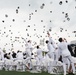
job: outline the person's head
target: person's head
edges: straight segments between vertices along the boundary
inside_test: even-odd
[[[46,44],[50,43],[48,42],[50,41],[46,40]]]
[[[37,45],[37,49],[39,49],[39,45]]]
[[[31,43],[31,40],[28,40],[28,43]]]
[[[12,53],[9,52],[8,54],[10,55]]]
[[[61,42],[64,40],[61,38],[59,38],[58,41]]]
[[[19,51],[18,49],[17,53],[21,52]]]
[[[12,53],[15,53],[13,50]]]

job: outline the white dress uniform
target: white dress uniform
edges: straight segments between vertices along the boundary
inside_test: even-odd
[[[49,49],[48,53],[49,57],[53,59],[54,61],[54,52],[55,50],[53,46],[51,45],[53,44],[48,43],[47,46],[48,51]]]
[[[37,55],[39,62],[36,62],[41,65],[42,65],[43,58],[42,53],[42,49],[38,48],[40,49],[37,49]]]
[[[23,55],[22,52],[19,52],[17,53],[17,60],[15,62],[17,64],[16,70],[19,70],[20,69],[22,70],[23,65],[22,64],[23,64]],[[22,67],[21,67],[22,66]]]
[[[17,53],[17,60],[23,60],[23,56],[22,52],[18,52],[20,53]]]
[[[4,54],[2,50],[0,50],[0,70],[2,70],[4,66]]]
[[[0,48],[0,60],[4,61],[4,53]]]
[[[57,45],[52,38],[52,37],[49,36],[49,43],[52,43],[52,45],[55,50],[53,51],[55,51],[54,54],[54,60],[58,61],[56,60],[58,60],[58,46]]]
[[[31,53],[32,55],[32,49],[33,51],[32,44],[29,42],[27,42],[26,49],[27,57],[26,62],[27,60],[28,64],[31,64],[27,67],[30,69],[32,68],[31,60],[32,56]]]
[[[70,53],[67,47],[67,43],[65,42],[60,42],[60,43],[58,46],[60,51],[61,49],[63,63],[65,63],[66,65],[66,60],[68,60],[72,66],[73,73],[75,73],[75,69],[73,61]],[[69,65],[70,66],[68,62],[67,64]]]
[[[37,55],[40,61],[42,61],[43,58],[42,53],[42,49],[37,49]]]
[[[32,46],[30,42],[28,42],[26,47],[26,51],[29,57],[31,57],[32,50]]]

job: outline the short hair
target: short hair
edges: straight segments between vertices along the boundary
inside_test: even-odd
[[[39,49],[39,45],[37,45],[37,49]]]
[[[46,40],[46,44],[50,41]]]
[[[61,38],[59,38],[58,41],[61,42],[64,40]]]
[[[30,40],[27,41],[30,42]]]

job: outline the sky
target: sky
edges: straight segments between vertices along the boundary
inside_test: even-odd
[[[40,40],[44,40],[48,39],[47,36],[47,31],[49,31],[51,35],[52,38],[57,42],[57,41],[59,37],[63,37],[67,39],[69,42],[73,40],[76,40],[76,0],[0,0],[0,43],[1,49],[10,50],[20,50],[18,49],[23,50],[25,50],[25,43],[24,39],[26,40],[30,39],[33,40],[33,43],[37,42],[39,45],[40,41]]]

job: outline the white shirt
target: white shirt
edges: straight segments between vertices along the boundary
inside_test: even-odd
[[[2,50],[0,50],[0,61],[1,59],[4,60],[4,54]]]
[[[57,45],[56,44],[52,38],[53,37],[49,37],[49,43],[52,43],[52,46],[55,48],[57,48]]]
[[[23,59],[23,55],[22,52],[18,52],[20,53],[17,53],[17,60],[22,60]]]
[[[66,42],[60,42],[59,46],[58,44],[59,49],[61,52],[63,56],[67,56],[71,55],[68,49],[67,44]]]
[[[54,46],[53,48],[52,44],[48,43],[47,46],[47,48],[49,51],[51,53],[55,51]]]
[[[42,50],[41,49],[37,49],[37,55],[40,57],[42,57]]]
[[[27,43],[27,44],[26,48],[31,49],[32,49],[32,47],[31,43]]]

